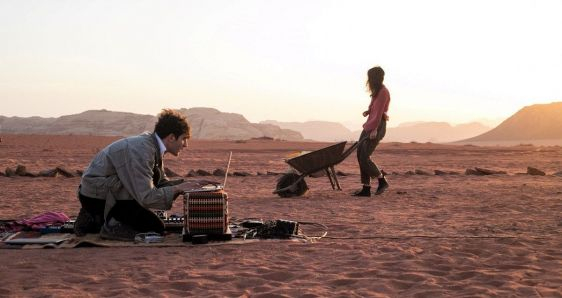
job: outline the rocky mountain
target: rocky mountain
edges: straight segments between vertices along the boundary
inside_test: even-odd
[[[46,134],[59,134],[66,135],[70,134],[93,135],[130,135],[153,129],[154,122],[156,118],[150,115],[142,115],[131,113],[119,112],[115,112],[104,110],[91,110],[78,114],[63,116],[56,118],[51,118],[31,117],[27,118],[21,117],[8,117],[0,116],[0,132],[5,133]]]
[[[456,125],[454,126],[445,122],[417,122],[413,123],[403,123],[396,127],[387,128],[387,133],[384,140],[386,142],[411,142],[413,141],[420,142],[445,143],[460,140],[474,136],[490,130],[490,128],[479,123],[474,122],[470,123]]]
[[[480,134],[490,129],[490,128],[478,123],[470,123],[453,126],[445,122],[413,122],[400,124],[398,127],[388,127],[384,142],[425,142],[444,143],[463,139]],[[334,141],[351,140],[358,140],[361,131],[352,131],[338,123],[332,122],[317,121],[299,122],[281,122],[270,120],[259,122],[273,124],[282,128],[294,130],[300,132],[305,139],[330,142]]]
[[[0,116],[0,133],[33,134],[53,134],[108,135],[123,136],[134,135],[146,131],[153,131],[156,120],[156,116],[104,110],[90,110],[78,114],[63,116],[56,118],[26,117],[8,117]],[[193,108],[178,110],[187,116],[191,126],[193,138],[198,139],[224,139],[239,140],[264,137],[294,141],[303,139],[302,135],[295,131],[284,129],[274,125],[251,123],[240,114],[224,113],[212,108]]]
[[[495,128],[478,136],[460,141],[461,143],[488,144],[494,143],[501,144],[533,143],[538,145],[542,144],[547,145],[558,145],[562,144],[562,102],[554,102],[549,104],[537,104],[524,107]]]
[[[230,113],[224,113],[212,108],[191,108],[178,110],[187,116],[192,126],[192,134],[194,138],[203,139],[247,139],[265,137],[269,137],[274,139],[289,140],[303,140],[301,133],[287,129],[283,129],[276,125],[257,123],[251,123],[240,114]]]
[[[41,134],[46,132],[44,128],[48,127],[52,123],[57,120],[54,118],[30,117],[8,117],[0,116],[0,132],[9,133],[18,133],[26,131],[30,131],[30,133],[36,133]]]
[[[355,140],[356,138],[354,133],[341,124],[336,122],[318,121],[296,122],[280,122],[273,120],[268,120],[260,122],[262,124],[279,126],[284,129],[288,129],[300,132],[304,138],[310,140],[331,142],[335,141],[350,140]]]
[[[541,145],[562,145],[562,101],[548,104],[539,104],[525,107],[493,129],[478,123],[470,123],[453,126],[444,122],[419,122],[403,123],[396,127],[389,127],[384,142],[429,142],[438,143],[453,142],[461,144],[468,143],[486,145],[504,145],[526,143]],[[259,123],[251,123],[240,114],[226,113],[210,108],[180,109],[188,118],[192,127],[192,134],[194,139],[222,139],[239,140],[264,137],[295,141],[305,139],[319,141],[333,142],[345,140],[357,140],[361,131],[351,131],[340,123],[323,121],[293,122],[281,122],[270,120]],[[103,110],[92,110],[81,113],[53,118],[29,117],[8,117],[0,116],[0,133],[51,134],[75,134],[124,136],[137,134],[144,131],[152,131],[156,116]]]

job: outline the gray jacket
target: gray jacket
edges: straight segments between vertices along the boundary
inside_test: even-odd
[[[168,182],[163,169],[161,154],[155,135],[149,132],[140,135],[121,139],[109,145],[97,154],[84,172],[81,180],[80,193],[87,197],[105,200],[105,217],[118,200],[135,200],[145,208],[149,208],[167,210],[171,209],[174,199],[173,186],[156,187]]]

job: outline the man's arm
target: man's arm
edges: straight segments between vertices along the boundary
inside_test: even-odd
[[[182,183],[186,180],[182,179],[170,180],[167,179],[162,181],[155,187],[160,188],[170,186],[174,186]]]
[[[174,199],[174,193],[173,186],[167,186],[158,188],[153,184],[154,152],[149,145],[142,143],[129,144],[112,154],[112,158],[120,161],[120,166],[116,167],[117,174],[123,186],[132,197],[142,206],[146,208],[152,208],[156,209],[169,210],[172,206]]]

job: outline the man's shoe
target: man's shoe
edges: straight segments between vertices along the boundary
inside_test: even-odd
[[[353,196],[370,197],[371,195],[371,190],[370,186],[363,186],[363,188],[359,191],[357,191],[352,194]]]
[[[384,176],[382,178],[378,178],[379,184],[375,193],[375,195],[379,195],[383,193],[389,186],[389,185]]]
[[[83,208],[81,208],[77,217],[74,224],[74,233],[78,236],[83,236],[89,233],[99,233],[102,224],[101,220],[96,220],[96,216],[92,215],[91,213],[87,211]]]
[[[135,236],[140,232],[135,230],[131,227],[116,220],[112,218],[102,226],[100,233],[100,238],[107,240],[130,241],[134,241]]]

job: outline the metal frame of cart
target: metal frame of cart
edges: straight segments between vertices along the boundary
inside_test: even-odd
[[[333,190],[341,190],[341,188],[334,167],[348,157],[358,146],[364,139],[351,145],[348,149],[345,149],[347,142],[345,141],[314,151],[286,160],[287,165],[288,164],[299,173],[298,178],[291,184],[285,187],[278,188],[273,192],[280,195],[285,192],[294,192],[297,186],[305,177],[318,172],[324,171],[328,177]],[[294,175],[294,173],[288,173],[284,175]]]

